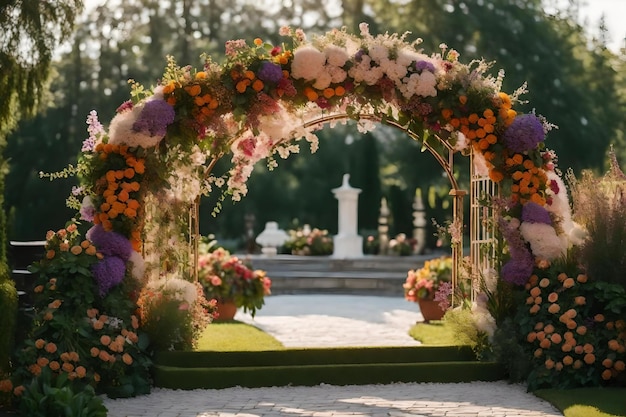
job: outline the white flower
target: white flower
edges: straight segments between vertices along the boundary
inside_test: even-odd
[[[307,45],[299,47],[295,50],[291,69],[291,75],[296,79],[303,79],[306,81],[312,81],[316,79],[324,69],[324,65],[326,61],[326,55],[311,45]]]
[[[389,51],[386,46],[379,44],[378,44],[371,46],[369,49],[369,55],[372,59],[374,61],[378,63],[381,63],[384,59],[388,59],[389,55]]]
[[[361,36],[365,38],[369,37],[370,33],[369,32],[369,25],[366,23],[363,22],[359,24],[359,28]]]
[[[324,90],[324,89],[329,87],[332,81],[332,77],[330,73],[326,71],[323,71],[318,74],[316,81],[313,85],[313,88],[315,88],[319,90]]]
[[[349,55],[345,49],[331,44],[332,45],[327,45],[324,49],[326,56],[326,61],[329,65],[339,67],[343,67],[349,59]]]
[[[564,254],[563,245],[561,240],[557,234],[555,229],[549,224],[524,222],[520,225],[519,229],[524,239],[530,244],[533,255],[537,258],[551,261],[559,257]]]
[[[131,265],[130,271],[133,277],[139,282],[144,283],[146,278],[145,275],[146,267],[145,262],[142,256],[139,252],[132,251],[128,261]]]

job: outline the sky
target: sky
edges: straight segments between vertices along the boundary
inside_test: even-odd
[[[581,9],[581,23],[585,18],[589,19],[589,23],[593,28],[597,27],[600,17],[604,14],[607,26],[609,30],[611,41],[608,46],[613,50],[617,52],[620,47],[624,47],[624,39],[626,36],[626,0],[587,0],[588,5]]]
[[[598,25],[600,17],[604,14],[609,32],[610,40],[608,47],[617,53],[621,47],[624,47],[624,38],[626,38],[626,0],[584,0],[585,5],[580,9],[580,23],[588,22],[592,33]],[[92,7],[97,4],[101,4],[106,0],[86,0],[85,4],[87,8]],[[567,6],[568,0],[559,0],[563,7]]]

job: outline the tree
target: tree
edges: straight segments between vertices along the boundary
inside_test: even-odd
[[[63,41],[71,32],[76,14],[82,7],[80,0],[7,0],[0,5],[0,47],[0,108],[0,346],[0,375],[8,370],[8,359],[12,348],[17,307],[17,293],[13,282],[10,277],[6,251],[7,247],[6,220],[4,209],[4,186],[7,163],[3,156],[7,136],[16,126],[21,117],[32,116],[40,107],[46,96],[52,54],[59,42]]]

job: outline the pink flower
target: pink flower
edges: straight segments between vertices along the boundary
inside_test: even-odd
[[[221,278],[216,275],[213,275],[210,279],[211,285],[215,286],[219,286],[222,285],[222,281]]]

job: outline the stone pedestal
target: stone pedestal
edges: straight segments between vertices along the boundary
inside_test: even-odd
[[[362,190],[354,188],[349,185],[349,174],[343,175],[343,182],[341,187],[332,190],[339,203],[338,206],[338,234],[333,238],[334,249],[332,257],[337,258],[354,258],[363,256],[363,252],[362,248],[363,242],[363,238],[357,234],[358,214],[358,195]]]

